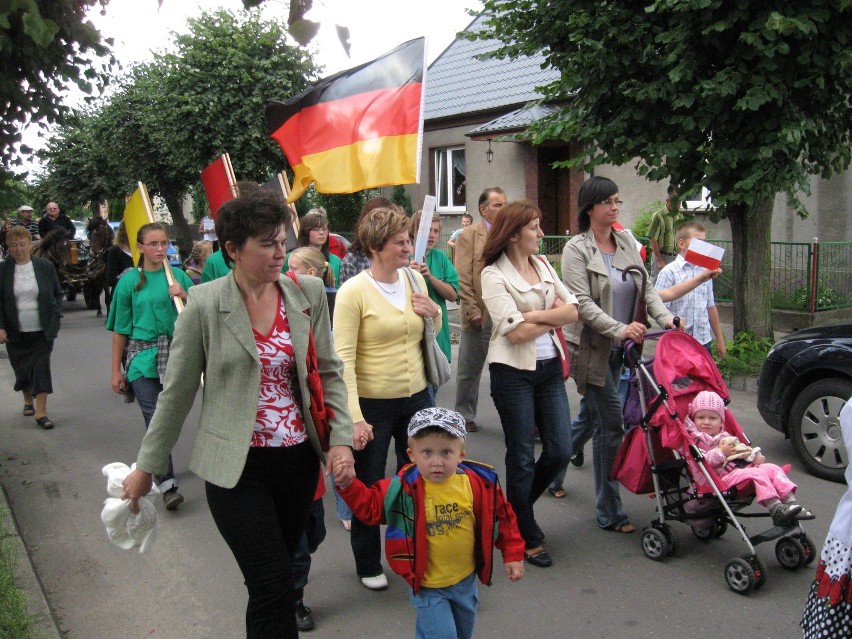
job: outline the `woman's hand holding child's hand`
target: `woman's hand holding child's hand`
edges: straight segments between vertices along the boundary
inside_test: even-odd
[[[335,484],[338,488],[344,489],[349,487],[355,478],[354,464],[349,460],[338,458],[332,462],[332,467],[331,469],[334,474]]]

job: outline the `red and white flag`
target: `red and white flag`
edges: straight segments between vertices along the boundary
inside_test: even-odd
[[[724,249],[694,237],[690,242],[685,256],[685,260],[692,264],[703,267],[709,270],[714,270],[720,268],[724,253]]]

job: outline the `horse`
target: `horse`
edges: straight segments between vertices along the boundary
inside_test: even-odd
[[[90,257],[87,268],[87,281],[84,285],[83,291],[87,309],[92,310],[97,310],[97,317],[103,317],[100,300],[102,291],[106,293],[105,302],[108,311],[112,295],[107,289],[105,251],[111,246],[114,236],[114,232],[108,223],[102,217],[94,217],[89,222],[86,228],[86,233],[89,240]]]
[[[63,288],[67,300],[72,301],[76,299],[77,291],[81,290],[87,279],[87,271],[86,267],[87,257],[85,248],[80,240],[70,239],[64,229],[53,229],[38,241],[33,243],[32,255],[49,260],[55,267],[59,281]]]

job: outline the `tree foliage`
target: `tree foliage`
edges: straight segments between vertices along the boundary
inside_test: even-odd
[[[0,163],[8,166],[21,163],[17,152],[29,153],[30,149],[20,146],[21,128],[30,121],[59,122],[71,112],[58,97],[66,87],[73,83],[87,95],[106,84],[114,60],[110,54],[111,40],[102,41],[99,33],[85,17],[86,11],[102,0],[53,0],[46,2],[31,0],[8,0],[0,3],[0,116]]]
[[[182,198],[199,180],[199,172],[223,152],[230,152],[237,178],[263,182],[286,166],[286,158],[264,131],[264,102],[269,99],[285,99],[303,90],[316,75],[316,67],[305,50],[286,43],[286,26],[246,14],[239,18],[221,10],[189,21],[189,34],[175,36],[176,51],[156,55],[153,62],[135,67],[119,82],[117,92],[96,110],[80,114],[61,129],[42,156],[46,163],[45,183],[70,198],[94,202],[135,189],[136,181],[143,181],[151,193],[163,196],[172,214],[182,209]],[[189,229],[182,215],[172,215],[183,250],[189,245]]]
[[[563,105],[559,112],[532,127],[533,141],[558,140],[584,143],[589,154],[571,161],[587,169],[605,163],[622,165],[638,157],[637,172],[653,181],[666,179],[686,193],[706,186],[720,214],[730,218],[734,234],[735,259],[751,259],[753,264],[735,264],[735,292],[741,292],[740,309],[753,315],[739,317],[740,327],[765,336],[768,331],[768,303],[769,224],[775,193],[785,192],[792,208],[806,214],[799,195],[809,192],[810,175],[829,177],[849,166],[852,113],[852,5],[848,0],[817,0],[754,2],[747,0],[658,0],[642,3],[583,0],[485,0],[486,27],[479,37],[496,39],[502,44],[495,55],[512,57],[543,51],[547,64],[561,71],[559,80],[544,89],[547,100]]]

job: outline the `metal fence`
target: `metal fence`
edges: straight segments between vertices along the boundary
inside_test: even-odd
[[[808,243],[772,242],[770,278],[772,308],[811,312],[852,307],[852,242],[820,242]],[[733,277],[732,240],[707,240],[725,249],[725,256],[722,263],[723,274],[714,280],[714,291],[716,300],[730,302],[733,296]],[[564,236],[545,236],[540,242],[540,253],[548,256],[549,260],[556,265],[561,261],[562,249],[569,238]],[[638,239],[647,245],[647,237]]]

